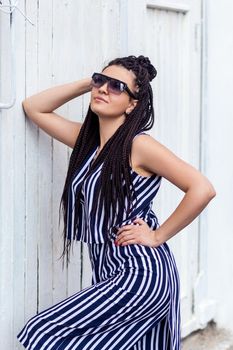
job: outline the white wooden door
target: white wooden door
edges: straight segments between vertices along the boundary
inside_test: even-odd
[[[202,83],[201,79],[202,73],[202,34],[201,30],[202,14],[202,0],[195,0],[169,1],[150,0],[140,1],[129,1],[128,12],[129,16],[128,27],[128,52],[134,54],[143,54],[148,56],[157,69],[158,74],[152,83],[154,93],[155,113],[155,124],[151,134],[180,157],[198,169],[201,169],[201,147],[202,141],[201,126],[202,121],[201,94]],[[212,306],[205,299],[204,281],[206,266],[203,262],[203,255],[204,249],[199,245],[204,242],[200,235],[200,222],[200,216],[168,243],[175,254],[181,280],[181,298],[182,332],[183,336],[204,325],[212,316],[210,310]],[[158,216],[160,223],[166,220],[179,203],[184,193],[163,178],[159,193],[154,205],[154,209]]]

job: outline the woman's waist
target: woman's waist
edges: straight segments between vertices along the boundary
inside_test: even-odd
[[[158,228],[160,226],[157,218],[155,214],[154,214],[152,210],[151,212],[147,212],[146,214],[137,215],[126,219],[115,225],[111,227],[108,233],[108,234],[110,238],[111,239],[115,240],[117,236],[119,228],[126,225],[138,225],[133,222],[138,218],[139,218],[145,221],[150,228],[154,230]]]
[[[170,251],[168,245],[164,243],[158,247],[153,247],[137,244],[131,244],[124,246],[116,246],[113,241],[98,244],[94,243],[88,244],[89,252],[91,260],[94,265],[99,265],[100,263],[110,272],[115,273],[115,272],[119,273],[123,271],[133,272],[134,273],[146,270],[152,273],[156,272],[159,265],[162,263],[166,266],[168,262],[170,263],[171,252]]]

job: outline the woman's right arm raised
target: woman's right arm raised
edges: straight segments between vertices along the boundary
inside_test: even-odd
[[[72,148],[74,147],[77,138],[82,125],[82,123],[71,121],[59,115],[53,111],[68,101],[85,93],[91,91],[91,78],[87,78],[62,85],[56,86],[42,91],[25,99],[22,103],[25,113],[31,120],[52,137]]]

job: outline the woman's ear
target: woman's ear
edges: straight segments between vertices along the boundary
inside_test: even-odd
[[[134,108],[136,107],[138,100],[133,99],[132,101],[131,99],[131,102],[129,106],[126,110],[125,113],[126,111],[126,115],[127,114],[131,113]]]

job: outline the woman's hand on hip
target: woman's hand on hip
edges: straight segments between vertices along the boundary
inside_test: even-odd
[[[125,225],[119,228],[115,242],[115,243],[118,247],[118,245],[123,246],[131,244],[139,244],[152,247],[156,247],[160,245],[159,244],[156,230],[152,230],[144,220],[140,218],[138,218],[133,221],[134,225],[130,224],[129,225]]]

